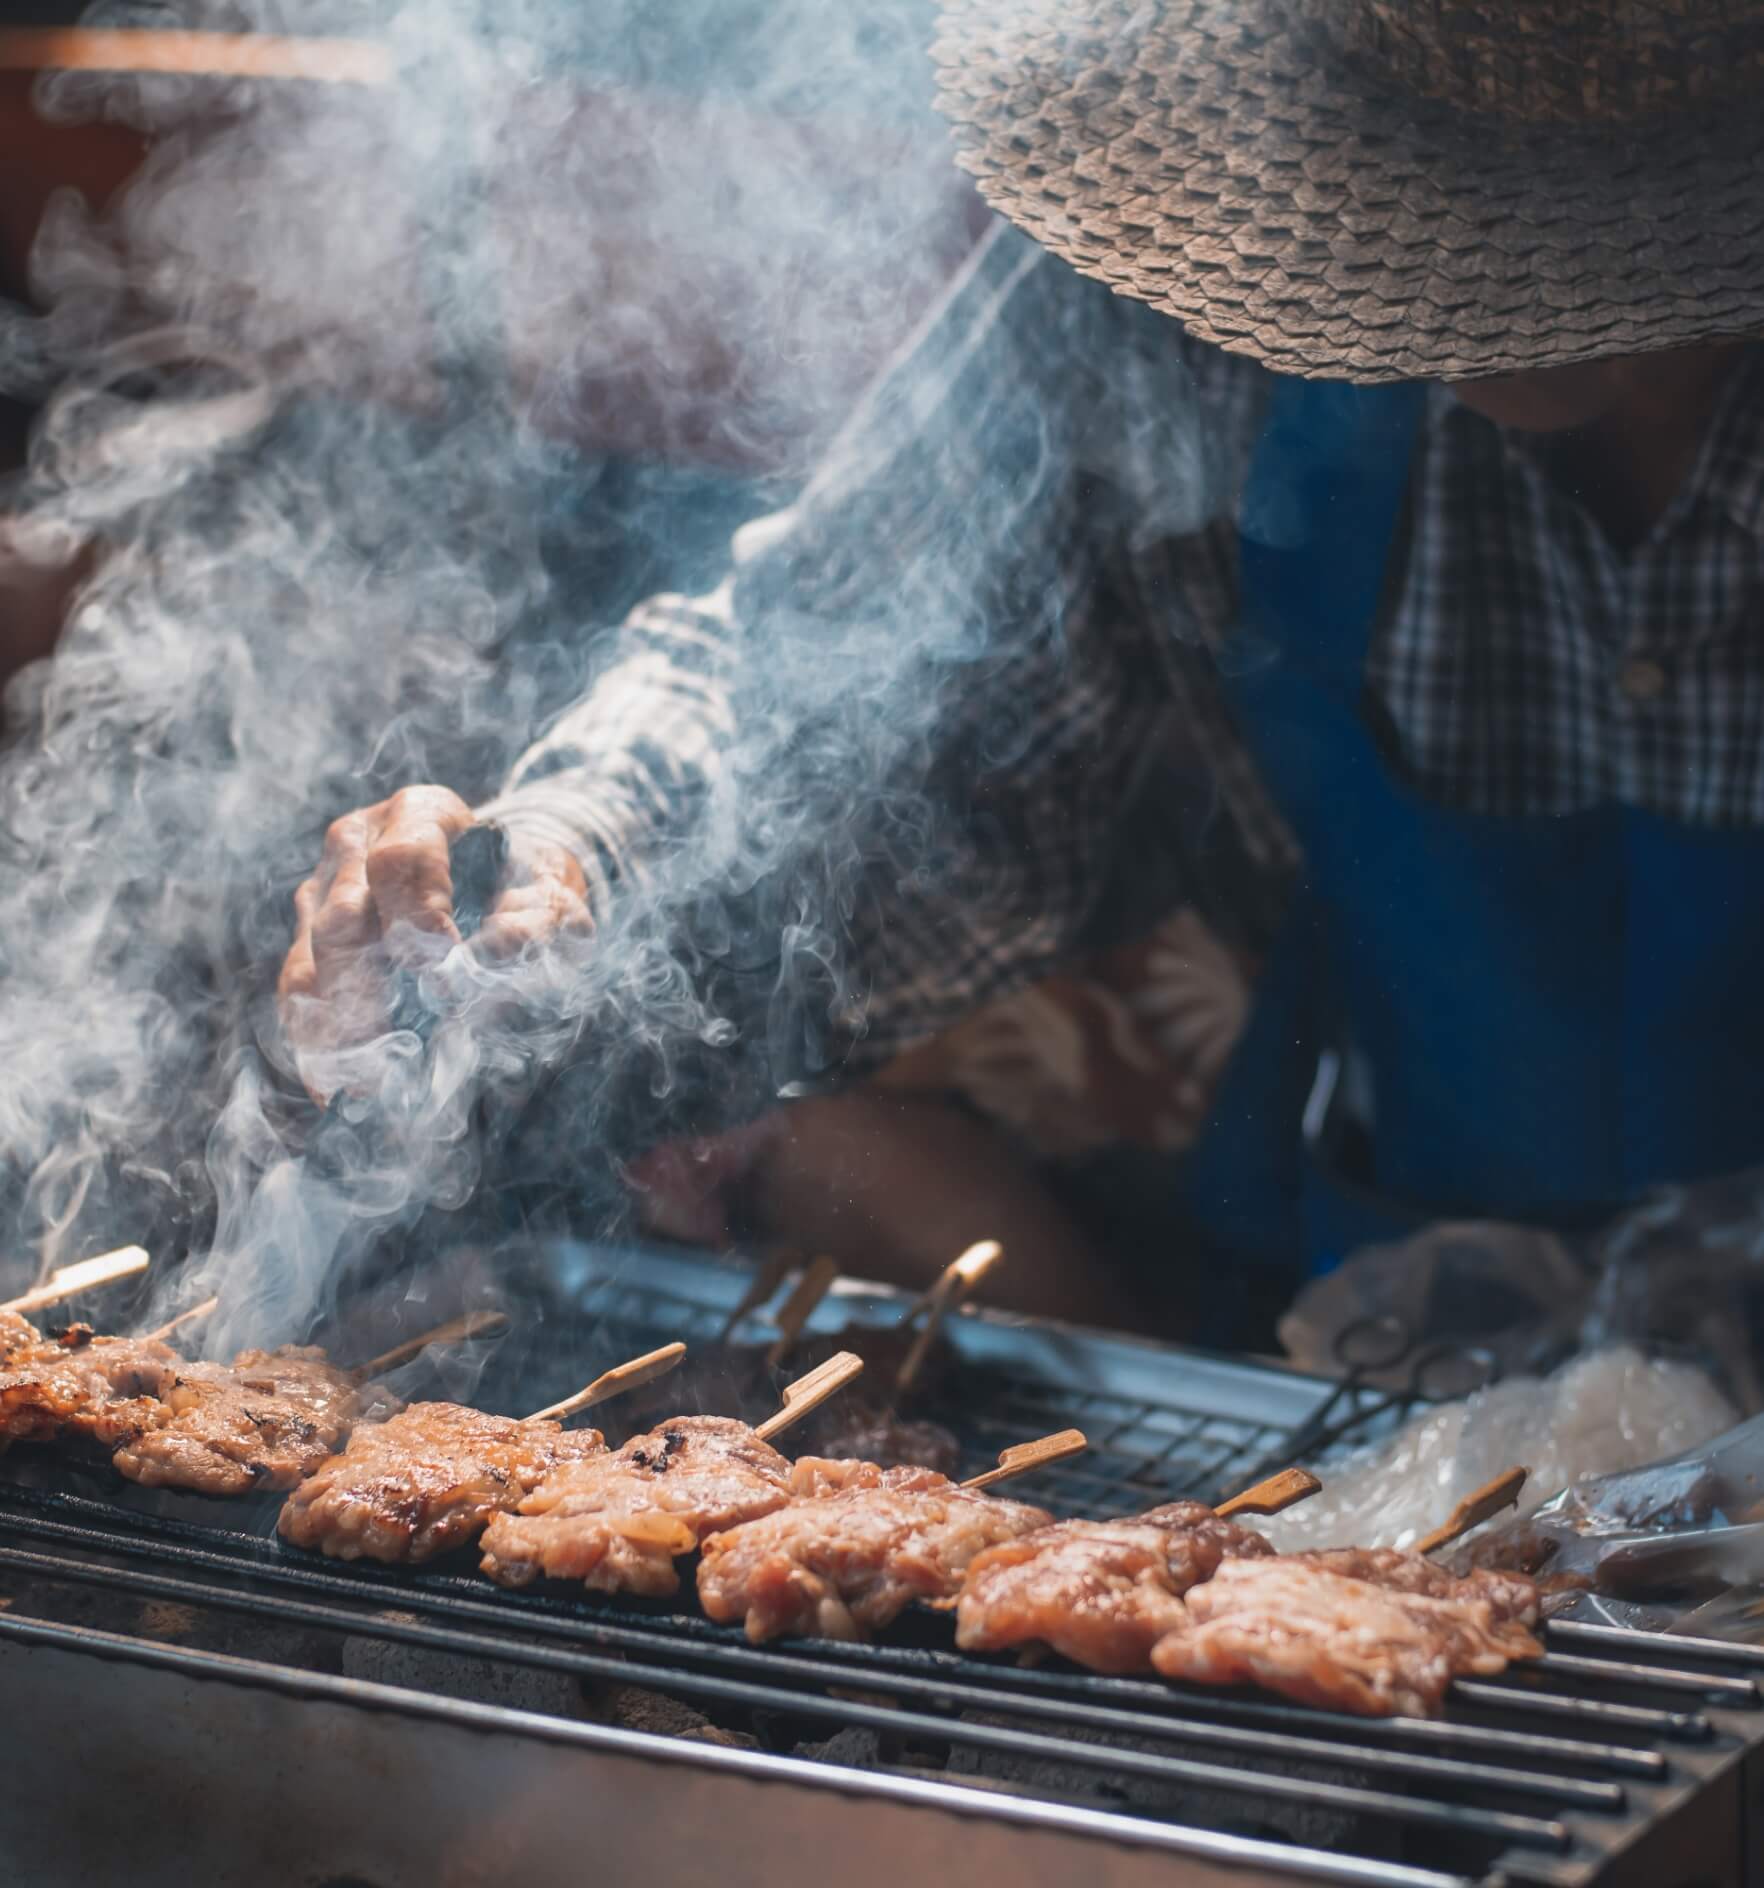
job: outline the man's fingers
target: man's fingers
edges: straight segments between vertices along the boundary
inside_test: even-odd
[[[307,928],[311,953],[321,987],[358,975],[362,957],[378,941],[379,923],[368,882],[366,849],[343,855],[322,899],[317,899]]]
[[[473,953],[486,962],[502,961],[557,938],[585,938],[593,928],[587,904],[573,887],[554,878],[542,878],[507,888],[497,899],[472,942]]]
[[[386,803],[385,816],[366,853],[366,880],[384,937],[401,924],[458,941],[453,916],[453,891],[448,849],[450,840],[473,824],[470,809],[455,795],[442,789],[409,789]]]

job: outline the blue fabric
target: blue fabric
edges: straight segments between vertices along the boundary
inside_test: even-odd
[[[1399,529],[1423,390],[1278,381],[1245,492],[1241,530],[1244,647],[1226,687],[1261,773],[1304,848],[1305,878],[1184,1185],[1191,1206],[1232,1252],[1322,1270],[1365,1242],[1399,1236],[1438,1216],[1477,1215],[1559,1225],[1594,1221],[1652,1184],[1724,1173],[1764,1158],[1764,834],[1688,827],[1614,805],[1566,817],[1499,818],[1455,812],[1424,800],[1385,762],[1363,714],[1364,664]],[[1302,1145],[1301,1119],[1321,1048],[1350,1039],[1371,1069],[1376,1115],[1369,1186],[1347,1186]]]

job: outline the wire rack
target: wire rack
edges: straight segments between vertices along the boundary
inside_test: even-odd
[[[1171,1499],[1217,1499],[1243,1485],[1253,1464],[1278,1450],[1332,1386],[1253,1361],[1204,1355],[1029,1320],[994,1318],[983,1311],[952,1317],[943,1328],[961,1363],[928,1385],[906,1413],[936,1422],[957,1437],[965,1474],[990,1467],[1002,1449],[1067,1427],[1082,1428],[1091,1444],[1085,1454],[1037,1475],[1032,1498],[1055,1511],[1099,1515],[1135,1512]],[[678,1337],[701,1357],[711,1357],[748,1274],[733,1266],[671,1254],[576,1277],[567,1268],[549,1284],[594,1321],[596,1355],[630,1355]],[[824,1303],[808,1327],[810,1334],[891,1327],[910,1300],[884,1289],[865,1286],[842,1292]],[[757,1343],[771,1332],[763,1316],[748,1319],[736,1336]]]

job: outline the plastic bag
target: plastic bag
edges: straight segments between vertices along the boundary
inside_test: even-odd
[[[1299,1367],[1333,1375],[1342,1371],[1341,1333],[1369,1317],[1396,1317],[1418,1347],[1440,1339],[1470,1339],[1492,1352],[1502,1374],[1543,1373],[1583,1349],[1616,1343],[1692,1355],[1707,1363],[1741,1414],[1764,1410],[1764,1386],[1753,1344],[1764,1306],[1764,1169],[1730,1178],[1657,1191],[1595,1232],[1574,1235],[1497,1222],[1444,1223],[1399,1244],[1369,1248],[1302,1290],[1280,1323],[1281,1342]],[[1368,1377],[1368,1381],[1400,1384],[1405,1365]]]
[[[1577,1358],[1547,1377],[1515,1377],[1458,1401],[1420,1409],[1395,1435],[1321,1464],[1323,1493],[1259,1525],[1281,1550],[1346,1545],[1406,1546],[1447,1517],[1458,1498],[1518,1462],[1532,1470],[1517,1513],[1523,1519],[1584,1478],[1684,1455],[1731,1428],[1737,1414],[1701,1370],[1683,1362],[1648,1358],[1632,1346],[1612,1346]]]

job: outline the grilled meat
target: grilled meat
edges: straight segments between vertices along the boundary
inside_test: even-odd
[[[1364,1570],[1388,1576],[1384,1585],[1328,1569],[1309,1556],[1225,1560],[1209,1580],[1191,1589],[1184,1603],[1185,1621],[1158,1641],[1151,1653],[1154,1668],[1167,1678],[1211,1685],[1257,1684],[1301,1702],[1363,1715],[1429,1715],[1438,1710],[1453,1677],[1498,1674],[1510,1661],[1542,1655],[1526,1619],[1497,1611],[1519,1595],[1475,1581],[1452,1581],[1452,1591],[1415,1592],[1424,1582],[1410,1570],[1376,1565],[1381,1556],[1366,1553]]]
[[[175,1374],[161,1392],[157,1420],[117,1448],[114,1465],[128,1478],[147,1486],[180,1488],[217,1495],[236,1495],[252,1489],[290,1489],[340,1448],[354,1426],[398,1407],[388,1392],[360,1387],[351,1375],[329,1364],[317,1348],[286,1346],[272,1352],[245,1350],[230,1365],[176,1360]]]
[[[446,1402],[413,1404],[383,1422],[357,1426],[346,1447],[295,1488],[281,1511],[278,1531],[296,1545],[342,1559],[369,1558],[389,1563],[422,1561],[476,1541],[493,1515],[509,1511],[556,1467],[606,1452],[603,1437],[594,1429],[565,1430],[554,1421],[522,1422]]]
[[[1394,1548],[1342,1548],[1310,1551],[1285,1557],[1291,1562],[1366,1582],[1394,1591],[1435,1599],[1478,1597],[1487,1601],[1500,1621],[1514,1620],[1528,1626],[1536,1622],[1539,1595],[1536,1583],[1520,1573],[1484,1568],[1461,1576],[1421,1554]]]
[[[794,1501],[770,1514],[704,1540],[698,1578],[700,1601],[710,1618],[725,1623],[744,1618],[747,1637],[757,1643],[786,1633],[859,1641],[884,1628],[913,1600],[945,1600],[955,1594],[970,1563],[985,1549],[1050,1524],[1044,1510],[963,1489],[932,1469],[803,1459],[793,1475]]]
[[[71,1433],[113,1446],[155,1425],[163,1414],[159,1399],[181,1366],[181,1359],[165,1345],[154,1340],[94,1337],[89,1326],[72,1326],[57,1340],[46,1337],[23,1319],[10,1319],[0,1331],[0,1343],[6,1347],[0,1358],[0,1447],[17,1440],[43,1441]]]
[[[1118,1674],[1148,1671],[1153,1644],[1187,1620],[1181,1596],[1213,1574],[1225,1558],[1265,1557],[1274,1553],[1267,1539],[1196,1502],[1176,1502],[1124,1521],[1078,1520],[1060,1522],[992,1548],[973,1562],[962,1587],[957,1612],[957,1644],[966,1651],[989,1651],[1038,1642],[1095,1671]]]
[[[484,1533],[483,1571],[504,1585],[519,1588],[542,1576],[582,1582],[592,1589],[665,1598],[679,1590],[674,1558],[691,1552],[706,1535],[768,1513],[789,1499],[790,1463],[743,1423],[725,1418],[682,1416],[633,1438],[617,1451],[566,1464],[552,1472],[511,1512],[494,1515]]]

